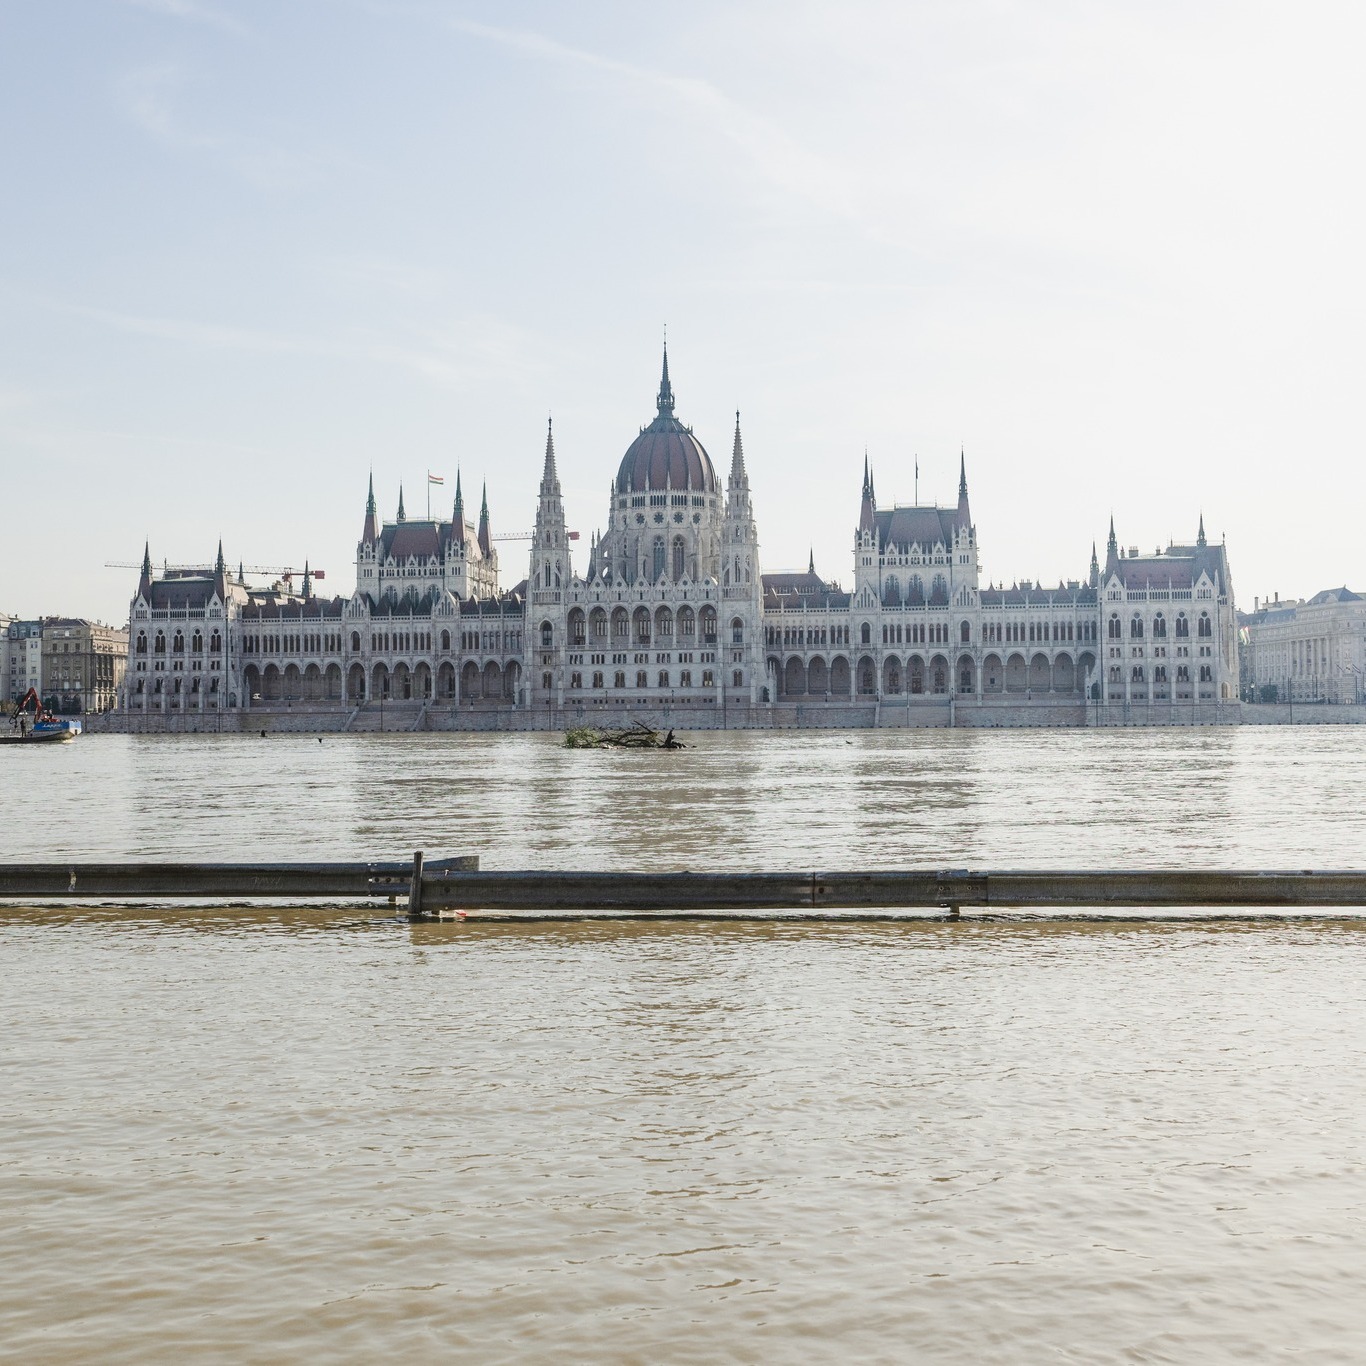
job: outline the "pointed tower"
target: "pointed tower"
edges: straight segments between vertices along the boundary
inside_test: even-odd
[[[401,482],[398,502],[397,517],[397,522],[402,522],[406,521],[403,486]]]
[[[376,503],[373,486],[373,472],[369,479],[365,518],[363,524],[362,543],[373,543],[378,539],[379,531]]]
[[[301,589],[301,597],[306,600],[311,597],[312,587],[312,583],[309,562],[306,560]]]
[[[727,666],[720,676],[728,696],[753,704],[758,702],[765,672],[763,617],[763,593],[758,538],[743,447],[739,410],[737,410],[730,472],[721,529],[721,639],[729,643],[728,654],[716,658]]]
[[[1115,529],[1113,515],[1110,520],[1109,532],[1107,542],[1107,558],[1105,567],[1106,578],[1117,570],[1119,559],[1118,544]]]
[[[239,586],[245,587],[245,574],[243,561],[239,560],[238,581]]]
[[[965,466],[965,452],[960,447],[960,477],[958,491],[958,521],[960,525],[969,525],[971,521],[970,515],[968,491]]]
[[[561,488],[557,472],[553,436],[553,422],[548,421],[543,470],[540,486],[538,508],[532,544],[528,580],[529,592],[536,594],[532,600],[540,604],[562,603],[564,590],[571,576],[571,570]],[[561,614],[558,610],[551,617],[552,622],[559,622]],[[481,537],[483,533],[483,523],[481,519]]]
[[[1096,543],[1093,541],[1088,580],[1089,586],[1093,589],[1099,588],[1100,572],[1096,548]]]
[[[657,401],[659,417],[671,417],[674,411],[675,403],[669,376],[667,349],[667,342],[664,344],[661,380]]]
[[[487,499],[487,487],[486,480],[483,486],[480,516],[477,535],[478,544],[482,553],[486,559],[490,559],[493,554],[491,539],[489,513]]]
[[[357,545],[356,568],[356,592],[369,597],[372,603],[378,599],[379,589],[380,528],[373,485],[373,472],[371,472],[368,487],[366,509],[361,538]]]
[[[1199,526],[1197,538],[1197,547],[1202,549],[1207,547],[1207,541],[1202,512],[1199,521]]]
[[[141,569],[138,592],[144,599],[150,602],[151,596],[152,572],[149,542],[145,542],[144,555]]]
[[[814,557],[814,547],[809,547],[808,575],[815,576]]]
[[[858,528],[859,540],[866,535],[872,537],[875,533],[875,500],[867,453],[865,452],[860,518]]]
[[[227,575],[221,538],[219,539],[214,571],[215,589],[220,602],[227,603]]]

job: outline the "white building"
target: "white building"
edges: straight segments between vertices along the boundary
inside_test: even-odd
[[[1256,603],[1254,612],[1243,618],[1248,664],[1247,673],[1254,701],[1353,703],[1366,699],[1366,599],[1345,587],[1324,590],[1306,601]]]
[[[41,620],[18,620],[8,619],[4,629],[5,656],[3,662],[3,671],[0,675],[5,689],[5,697],[12,702],[18,702],[32,687],[43,697],[43,679],[42,658],[43,632]]]
[[[963,455],[956,506],[881,506],[865,459],[850,591],[819,577],[812,562],[805,574],[764,574],[738,414],[724,488],[702,442],[677,418],[666,353],[653,418],[632,440],[611,481],[605,531],[591,542],[580,570],[572,559],[552,434],[548,432],[527,579],[503,590],[485,495],[477,525],[467,522],[459,478],[450,520],[407,518],[401,489],[396,520],[381,520],[371,479],[350,598],[317,599],[306,574],[302,591],[253,592],[226,574],[221,550],[214,570],[178,570],[154,581],[147,553],[132,610],[128,704],[134,711],[221,707],[406,704],[429,708],[548,709],[549,714],[638,706],[728,713],[739,723],[803,723],[815,705],[842,724],[885,724],[895,716],[1008,724],[1047,719],[1160,724],[1237,718],[1218,709],[1238,696],[1238,624],[1225,548],[1204,537],[1145,556],[1120,550],[1112,527],[1103,571],[1092,548],[1089,575],[1048,588],[1028,582],[983,586]]]

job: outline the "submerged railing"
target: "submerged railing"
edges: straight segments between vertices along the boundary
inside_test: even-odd
[[[954,918],[966,907],[980,911],[1091,909],[1163,910],[1193,908],[1366,908],[1366,870],[1245,871],[1241,870],[951,870],[768,872],[642,872],[480,871],[477,854],[427,861],[419,851],[410,862],[230,863],[0,863],[0,899],[34,901],[121,898],[249,899],[302,903],[341,898],[382,898],[397,906],[401,897],[410,917],[485,911],[585,916],[639,913],[689,915],[791,912],[808,916],[941,911]]]

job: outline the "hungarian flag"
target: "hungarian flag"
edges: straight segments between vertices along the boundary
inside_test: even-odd
[[[444,485],[444,477],[439,475],[433,474],[429,472],[427,477],[429,485]]]

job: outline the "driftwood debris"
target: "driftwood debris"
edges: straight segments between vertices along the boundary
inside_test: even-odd
[[[659,748],[673,750],[687,748],[684,743],[676,739],[672,728],[665,735],[637,720],[630,728],[610,730],[584,726],[566,730],[565,747],[579,749],[614,748],[643,749]]]

